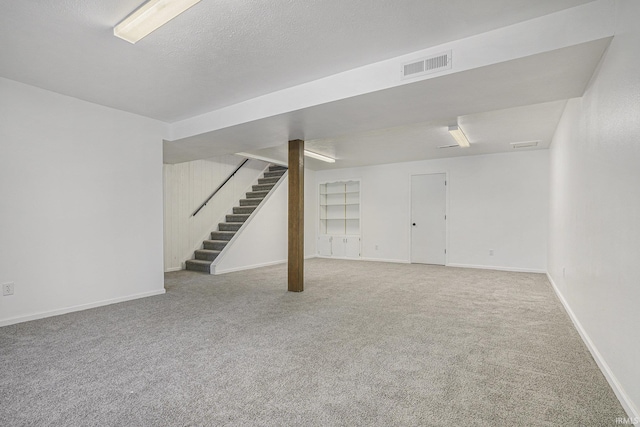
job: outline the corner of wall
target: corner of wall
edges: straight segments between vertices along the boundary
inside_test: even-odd
[[[599,351],[573,311],[551,275],[547,271],[546,275],[550,283],[552,288],[575,327],[586,346],[620,402],[630,418],[640,420],[640,413],[618,380],[602,355]]]

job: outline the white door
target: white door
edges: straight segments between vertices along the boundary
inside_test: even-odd
[[[411,263],[418,263],[445,265],[446,248],[446,174],[429,174],[412,176],[411,191]]]

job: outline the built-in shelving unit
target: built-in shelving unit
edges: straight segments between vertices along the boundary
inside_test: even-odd
[[[360,256],[360,181],[356,180],[332,182],[320,184],[319,191],[319,230],[318,253],[322,256],[356,258]]]

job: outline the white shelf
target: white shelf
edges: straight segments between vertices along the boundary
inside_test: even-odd
[[[322,217],[319,219],[329,221],[359,221],[360,218],[343,218],[345,217],[337,218],[330,218]]]
[[[345,191],[341,192],[334,192],[324,193],[320,192],[320,195],[326,196],[327,195],[335,195],[354,194],[358,194],[361,192],[359,191]]]
[[[319,234],[326,236],[360,236],[360,181],[349,180],[351,181],[339,181],[320,184],[319,189],[319,225],[320,227]]]

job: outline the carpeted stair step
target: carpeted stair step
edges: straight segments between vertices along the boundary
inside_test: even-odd
[[[254,192],[265,191],[269,191],[273,188],[275,184],[257,184],[259,185],[254,185],[253,184],[252,189]]]
[[[250,192],[247,192],[246,194],[246,198],[250,199],[252,198],[256,198],[263,199],[268,193],[268,191],[254,191]]]
[[[240,206],[242,207],[247,206],[251,206],[255,207],[260,204],[260,203],[262,200],[262,198],[254,198],[250,199],[241,199],[239,202]]]
[[[233,213],[235,214],[230,214],[225,216],[225,222],[230,223],[242,223],[246,221],[249,217],[251,215],[247,214],[237,214]]]
[[[268,178],[259,178],[258,180],[258,184],[276,184],[280,178],[281,177],[270,177]]]
[[[235,231],[214,231],[212,232],[211,233],[211,240],[222,240],[229,241],[235,235]]]
[[[274,165],[270,165],[267,171],[264,172],[263,177],[258,179],[258,183],[252,186],[252,191],[246,193],[246,198],[239,201],[239,206],[233,207],[232,214],[226,215],[225,220],[226,222],[218,224],[218,231],[211,232],[211,240],[203,240],[203,249],[195,250],[195,259],[186,261],[186,266],[187,270],[197,271],[210,273],[212,264],[234,236],[287,171],[286,166]]]
[[[279,177],[283,176],[286,171],[287,170],[279,170],[275,171],[268,171],[264,173],[264,178]]]
[[[208,273],[210,273],[210,266],[212,262],[211,261],[201,260],[193,259],[195,260],[187,260],[186,263],[186,269],[192,271],[198,271]]]
[[[257,207],[258,206],[238,206],[233,208],[233,214],[248,214],[250,215]]]
[[[229,242],[226,240],[204,240],[203,243],[204,249],[209,250],[221,251],[227,244]]]
[[[196,260],[201,260],[212,261],[217,257],[220,252],[219,250],[218,250],[199,249],[201,250],[196,250],[195,253]]]
[[[228,222],[230,223],[224,222],[226,223],[219,223],[218,226],[219,231],[223,232],[226,231],[230,231],[234,232],[238,231],[243,224],[242,222]]]

